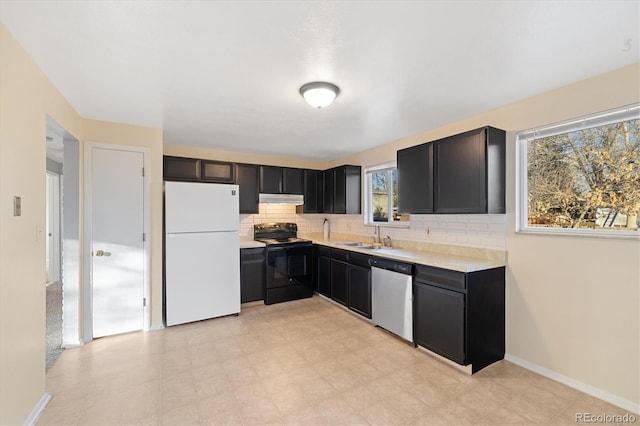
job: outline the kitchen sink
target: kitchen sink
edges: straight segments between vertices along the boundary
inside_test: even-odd
[[[369,243],[363,242],[340,242],[339,245],[349,246],[362,249],[371,249],[369,250],[379,249],[383,247]]]

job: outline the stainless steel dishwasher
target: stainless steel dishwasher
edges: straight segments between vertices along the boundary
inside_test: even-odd
[[[372,267],[372,322],[376,325],[385,329],[399,336],[408,341],[413,342],[412,305],[412,275],[413,265],[411,264],[389,259],[374,257],[370,263]]]

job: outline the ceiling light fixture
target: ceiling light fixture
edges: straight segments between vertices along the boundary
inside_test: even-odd
[[[302,86],[299,91],[308,104],[315,108],[320,109],[330,105],[340,92],[339,87],[331,83],[325,82],[310,82]]]

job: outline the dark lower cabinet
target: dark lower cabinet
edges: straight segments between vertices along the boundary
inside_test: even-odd
[[[505,346],[505,267],[465,273],[421,265],[416,265],[416,272],[414,278],[414,297],[413,314],[414,342],[442,356],[462,365],[471,365],[474,373],[491,364],[504,358]]]
[[[368,318],[371,318],[371,269],[365,267],[354,265],[349,265],[349,296],[348,305],[350,309]]]
[[[265,252],[264,248],[246,248],[240,250],[240,259],[241,263],[240,272],[241,283],[240,287],[241,291],[241,303],[245,303],[255,301],[264,300],[265,276]]]
[[[465,360],[464,342],[465,306],[465,294],[417,282],[414,287],[414,295],[417,326],[414,330],[414,340],[418,344],[460,364],[464,364]]]
[[[349,288],[349,264],[343,261],[338,260],[331,258],[331,298],[343,305],[348,306]]]
[[[330,298],[331,296],[331,260],[329,252],[329,248],[323,247],[318,247],[318,252],[317,256],[318,262],[318,266],[317,289],[318,293]]]
[[[236,184],[239,185],[239,213],[244,214],[251,214],[259,212],[259,166],[250,164],[236,164]]]

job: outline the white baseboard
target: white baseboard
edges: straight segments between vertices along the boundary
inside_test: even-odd
[[[42,413],[51,399],[51,395],[45,392],[45,393],[33,409],[23,424],[30,426],[35,424]]]
[[[580,391],[636,414],[640,414],[640,404],[634,402],[623,398],[601,389],[578,381],[572,378],[568,377],[549,369],[530,362],[510,354],[505,354],[505,360],[509,361],[515,364]]]
[[[154,331],[161,330],[165,328],[164,324],[160,323],[151,326],[148,331]]]

